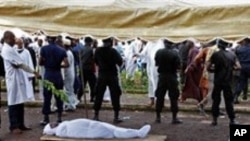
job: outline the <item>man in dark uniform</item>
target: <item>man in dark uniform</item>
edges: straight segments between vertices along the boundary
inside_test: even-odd
[[[69,64],[67,58],[66,51],[61,47],[59,45],[61,41],[59,37],[48,37],[48,39],[49,45],[42,47],[39,60],[39,64],[44,66],[45,70],[44,79],[49,81],[53,83],[56,89],[63,89],[63,81],[61,72],[61,68],[65,68],[69,66]],[[42,112],[44,115],[44,119],[41,123],[41,125],[45,125],[50,122],[49,121],[49,115],[51,111],[50,107],[51,105],[52,92],[46,88],[44,88],[44,92],[43,93],[44,97],[44,101],[43,105]],[[55,96],[57,108],[58,116],[57,122],[61,122],[61,117],[63,109],[63,103],[60,99],[59,97]]]
[[[240,42],[241,44],[241,46],[236,49],[235,53],[237,56],[239,60],[241,66],[239,80],[237,85],[236,88],[234,96],[234,103],[237,104],[239,103],[238,97],[239,97],[241,92],[244,91],[243,99],[246,100],[247,100],[247,96],[248,80],[250,77],[250,44],[250,40],[249,38],[245,38]]]
[[[82,101],[81,100],[81,98],[83,94],[83,91],[85,87],[87,82],[88,82],[90,89],[90,102],[94,102],[95,94],[96,77],[95,72],[94,56],[94,52],[92,47],[93,45],[93,39],[90,37],[86,37],[84,41],[85,41],[85,43],[84,47],[80,49],[80,58],[79,64],[80,62],[82,66],[83,78],[84,88],[82,88],[82,84],[80,87],[78,93],[78,100]]]
[[[233,104],[233,99],[234,99],[231,86],[233,74],[233,70],[235,69],[239,69],[240,65],[235,55],[231,52],[226,50],[225,48],[229,46],[230,46],[230,44],[220,39],[219,38],[217,45],[220,50],[212,55],[208,63],[207,69],[211,72],[214,72],[214,86],[212,94],[212,101],[213,99],[212,106],[212,111],[213,119],[212,124],[213,126],[217,125],[217,119],[219,115],[219,107],[221,99],[221,91],[223,91],[223,95],[225,100],[225,104],[227,113],[230,120],[230,124],[235,124],[235,116]]]
[[[104,46],[96,49],[94,58],[97,65],[99,69],[97,81],[96,92],[96,97],[94,105],[95,115],[94,120],[99,120],[99,110],[100,110],[103,99],[104,93],[106,89],[106,86],[108,86],[110,90],[112,104],[114,112],[114,123],[118,123],[123,121],[119,119],[120,103],[121,89],[118,80],[118,71],[117,67],[120,67],[123,63],[122,57],[120,55],[113,47],[112,49],[113,42],[113,38],[103,39]]]
[[[174,43],[168,40],[164,40],[164,44],[165,48],[161,49],[156,52],[155,59],[156,66],[158,67],[159,78],[156,91],[155,90],[155,95],[157,99],[156,102],[156,122],[159,123],[161,122],[161,114],[164,104],[164,99],[167,89],[168,91],[171,105],[172,117],[172,122],[173,124],[177,124],[182,123],[177,117],[178,109],[178,101],[179,93],[177,75],[177,71],[180,67],[180,58],[177,51],[173,49],[172,45],[174,44]]]

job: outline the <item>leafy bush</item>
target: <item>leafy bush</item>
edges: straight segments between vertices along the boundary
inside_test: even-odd
[[[121,82],[122,88],[129,92],[136,93],[147,93],[148,84],[148,80],[147,75],[141,75],[143,74],[139,71],[136,71],[135,74],[134,78],[126,78],[126,73],[124,72],[121,73]]]

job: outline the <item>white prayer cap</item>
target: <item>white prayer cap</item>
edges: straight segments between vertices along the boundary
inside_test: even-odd
[[[63,45],[71,46],[69,45],[71,45],[71,41],[69,39],[65,38],[61,39],[63,40]]]
[[[51,128],[50,124],[48,124],[44,127],[43,134],[48,135],[55,135],[56,133],[56,131],[57,127]]]
[[[232,47],[231,47],[233,50],[236,49],[237,46],[238,48],[239,44],[237,41],[235,41],[232,43]]]
[[[119,41],[118,44],[118,46],[122,46],[122,41]]]
[[[97,47],[103,47],[104,43],[103,43],[102,39],[97,39]]]
[[[82,38],[80,38],[79,42],[83,45],[85,45],[84,39]]]

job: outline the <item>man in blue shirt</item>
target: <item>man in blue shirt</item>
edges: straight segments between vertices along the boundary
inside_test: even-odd
[[[60,37],[48,37],[48,40],[49,44],[41,49],[40,55],[39,62],[40,65],[44,66],[45,70],[44,79],[49,81],[53,83],[56,89],[63,89],[63,81],[61,72],[61,68],[65,68],[69,66],[69,64],[67,58],[66,51],[61,47],[58,45],[62,42]],[[51,104],[52,92],[46,88],[44,88],[44,93],[43,91],[44,99],[42,111],[44,115],[44,119],[41,123],[41,125],[45,125],[49,123],[49,115],[51,111],[50,108]],[[57,108],[58,116],[57,122],[61,122],[61,117],[63,109],[63,103],[59,97],[55,96]]]
[[[85,42],[84,48],[83,48],[79,50],[80,53],[79,62],[81,66],[82,72],[83,76],[83,81],[82,79],[84,86],[84,88],[83,88],[80,86],[77,97],[78,97],[78,100],[81,101],[81,98],[83,94],[83,91],[86,85],[86,83],[88,83],[90,88],[90,102],[94,102],[95,96],[96,95],[95,92],[96,79],[95,72],[94,53],[93,48],[93,39],[90,37],[85,37],[84,43]]]
[[[235,96],[234,101],[235,104],[237,104],[239,103],[238,98],[241,92],[248,87],[248,80],[250,77],[250,39],[248,38],[246,38],[241,41],[240,40],[241,46],[236,49],[235,53],[238,58],[239,61],[241,65],[240,76],[238,84],[237,84],[234,96]],[[248,92],[244,93],[244,97],[243,97],[246,101],[247,97],[247,93]]]
[[[81,78],[80,80],[79,65],[79,51],[84,48],[84,47],[80,41],[78,40],[80,39],[71,39],[73,48],[72,47],[73,56],[74,54],[75,69],[75,73],[76,75],[74,83],[74,93],[78,93],[79,88],[82,87]]]

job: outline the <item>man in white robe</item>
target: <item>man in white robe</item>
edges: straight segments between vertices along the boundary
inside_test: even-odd
[[[4,64],[6,75],[5,73],[7,92],[7,100],[10,124],[10,129],[12,133],[16,133],[19,134],[24,130],[28,130],[31,128],[27,128],[24,124],[24,102],[34,100],[34,95],[32,95],[32,89],[31,89],[26,85],[29,83],[28,78],[25,72],[29,72],[34,74],[39,77],[39,74],[27,66],[15,49],[13,48],[15,44],[15,35],[10,31],[5,31],[4,34],[3,39],[4,37],[4,43],[1,54],[4,60]]]
[[[67,59],[68,57],[69,67],[67,68],[63,68],[64,83],[64,87],[66,91],[66,93],[68,97],[68,102],[64,104],[66,112],[67,111],[74,111],[76,109],[76,105],[80,102],[77,99],[75,94],[74,93],[74,86],[73,88],[75,77],[75,72],[74,61],[74,57],[72,51],[70,50],[71,42],[69,39],[63,39],[64,48],[66,49]]]
[[[137,68],[137,56],[141,51],[143,47],[143,44],[140,38],[137,39],[130,44],[128,50],[126,54],[127,55],[126,58],[127,58],[126,63],[126,71],[127,73],[126,78],[128,78],[132,80],[134,79],[134,75]]]
[[[23,44],[23,40],[21,38],[17,38],[19,39],[16,39],[16,49],[22,59],[26,65],[27,65],[33,70],[34,70],[34,66],[32,61],[31,56],[28,50],[24,48]],[[26,72],[29,82],[26,87],[27,87],[33,92],[31,93],[30,94],[30,95],[34,95],[33,87],[32,83],[32,79],[34,76],[34,74],[32,73]]]
[[[59,137],[74,138],[85,138],[94,139],[103,138],[107,139],[114,138],[124,138],[122,139],[129,138],[145,138],[148,134],[151,129],[151,125],[144,125],[142,128],[138,129],[133,129],[118,127],[108,123],[86,119],[77,119],[69,121],[65,121],[59,124],[60,125],[47,124],[43,130],[43,134],[50,135],[54,135]]]
[[[35,37],[34,42],[30,43],[28,46],[34,50],[36,54],[36,57],[39,58],[39,54],[41,52],[39,51],[41,47],[47,45],[46,40],[46,36],[42,35]],[[38,63],[38,58],[37,61]]]
[[[157,67],[156,67],[154,58],[156,53],[159,49],[164,48],[164,46],[162,41],[161,39],[156,42],[148,42],[146,46],[144,48],[139,54],[139,56],[144,57],[145,57],[147,64],[147,69],[146,67],[148,79],[148,95],[150,99],[150,101],[149,106],[153,106],[155,102],[155,95],[154,93],[157,87],[158,77]]]

